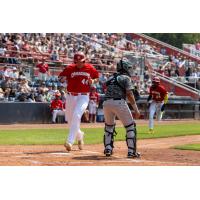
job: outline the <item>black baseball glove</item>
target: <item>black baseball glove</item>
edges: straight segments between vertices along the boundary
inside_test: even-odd
[[[165,109],[165,104],[163,104],[161,108],[161,112],[163,112]]]

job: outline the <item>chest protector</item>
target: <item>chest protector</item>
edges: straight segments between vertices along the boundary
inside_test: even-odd
[[[121,98],[125,99],[126,97],[126,90],[123,85],[121,81],[119,79],[120,74],[116,74],[118,73],[114,74],[113,75],[106,83],[107,89],[105,96],[107,98]]]

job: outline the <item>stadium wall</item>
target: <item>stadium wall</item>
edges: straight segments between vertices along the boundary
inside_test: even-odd
[[[0,124],[4,124],[21,123],[49,123],[51,120],[51,114],[48,103],[34,103],[18,102],[12,103],[14,102],[9,103],[5,102],[6,103],[1,102],[3,103],[0,103]]]
[[[0,124],[10,124],[17,123],[30,124],[43,123],[41,124],[51,123],[51,113],[49,107],[49,103],[35,103],[17,102],[13,103],[5,102],[0,102]],[[182,98],[184,97],[170,97],[163,117],[165,119],[195,119],[200,120],[200,101],[193,101],[188,97]],[[147,106],[147,96],[142,96],[137,103],[139,108],[141,112],[141,119],[148,119],[149,112]],[[100,106],[99,109],[102,109],[103,98],[101,98]],[[97,117],[98,121],[102,123],[102,117]],[[134,112],[133,115],[134,117]]]

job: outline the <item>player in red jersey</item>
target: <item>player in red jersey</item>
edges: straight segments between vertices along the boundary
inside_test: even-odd
[[[57,116],[65,116],[65,122],[67,122],[67,118],[65,112],[63,103],[60,99],[61,95],[60,93],[56,93],[55,95],[55,99],[51,101],[50,110],[51,108],[52,114],[52,123],[56,123],[56,120]]]
[[[89,122],[91,122],[95,123],[96,119],[96,115],[99,102],[99,95],[97,91],[96,93],[96,89],[97,88],[93,87],[92,86],[90,94],[89,97],[90,95],[89,106]]]
[[[59,80],[62,82],[66,79],[67,83],[66,106],[66,111],[69,127],[69,135],[64,145],[67,151],[71,151],[72,150],[72,146],[76,139],[78,142],[78,146],[81,151],[82,151],[84,142],[83,141],[83,136],[84,134],[80,129],[81,118],[87,107],[89,102],[89,96],[90,88],[92,84],[98,81],[99,75],[98,71],[90,64],[85,62],[86,58],[84,54],[81,52],[79,52],[74,54],[74,64],[72,64],[68,66],[61,72],[59,76]]]
[[[147,100],[150,106],[149,107],[149,133],[154,133],[153,127],[154,129],[154,125],[153,118],[156,111],[158,119],[160,121],[162,118],[163,113],[165,108],[165,106],[168,100],[168,94],[165,88],[160,84],[160,80],[158,77],[154,77],[152,81],[152,86],[150,87],[150,91],[149,95],[148,100]]]

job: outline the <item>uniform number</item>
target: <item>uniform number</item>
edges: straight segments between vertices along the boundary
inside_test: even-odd
[[[88,85],[88,79],[83,79],[81,82],[83,83],[81,84]]]

